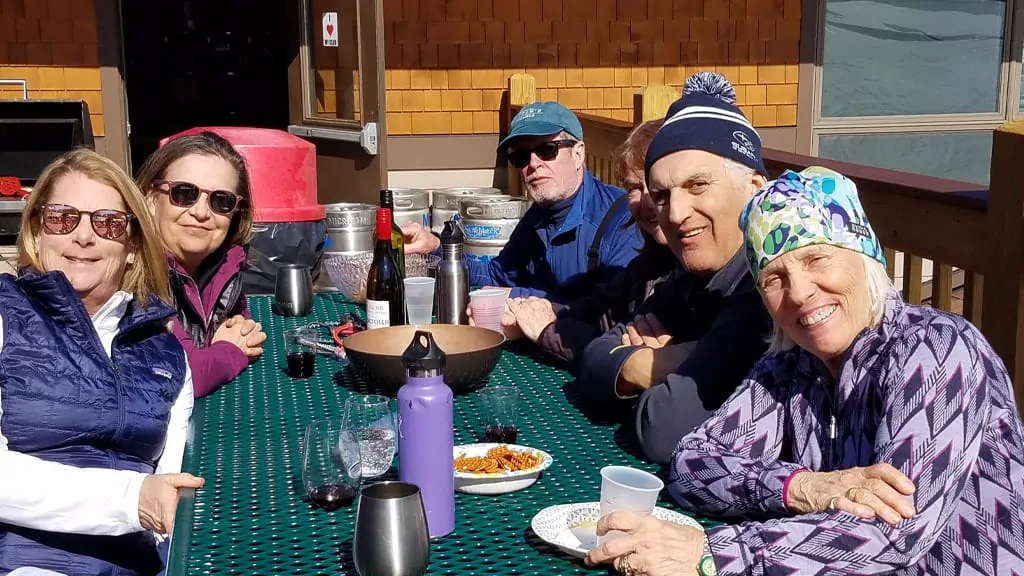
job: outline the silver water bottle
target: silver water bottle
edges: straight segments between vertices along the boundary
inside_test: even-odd
[[[469,279],[468,268],[463,260],[464,236],[461,226],[453,219],[446,222],[440,237],[442,252],[436,275],[436,283],[438,295],[437,322],[445,324],[468,324],[467,308],[469,303]]]

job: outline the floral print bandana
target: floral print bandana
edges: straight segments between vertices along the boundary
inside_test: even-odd
[[[818,167],[810,167],[799,173],[788,171],[759,190],[747,204],[740,215],[739,224],[744,233],[745,250],[751,272],[756,280],[766,264],[785,253],[809,245],[828,244],[862,253],[886,265],[882,248],[866,217],[854,183],[846,177],[829,169]]]

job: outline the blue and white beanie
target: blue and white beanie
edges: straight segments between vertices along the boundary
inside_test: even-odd
[[[717,73],[704,71],[691,75],[685,82],[682,97],[672,104],[667,113],[663,124],[653,139],[647,151],[645,162],[645,173],[649,174],[651,168],[656,161],[665,156],[678,151],[691,149],[702,150],[737,162],[767,177],[767,173],[762,158],[762,145],[760,136],[736,104],[736,93],[730,82],[723,76]]]

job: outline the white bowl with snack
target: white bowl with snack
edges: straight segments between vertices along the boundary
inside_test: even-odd
[[[552,464],[553,458],[546,452],[525,446],[513,444],[479,443],[454,446],[455,491],[471,494],[484,495],[493,495],[509,493],[524,489],[534,484],[542,473]]]
[[[588,502],[556,505],[545,508],[536,514],[531,522],[531,528],[541,539],[573,557],[584,558],[597,544],[596,526],[600,517],[600,502]],[[701,528],[700,524],[689,516],[657,506],[652,513],[655,518],[681,525]]]

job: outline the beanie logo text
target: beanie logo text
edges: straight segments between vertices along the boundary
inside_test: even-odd
[[[731,144],[733,150],[743,155],[752,160],[755,160],[756,156],[754,151],[754,147],[753,143],[747,135],[742,131],[738,130],[733,132],[733,141]]]

